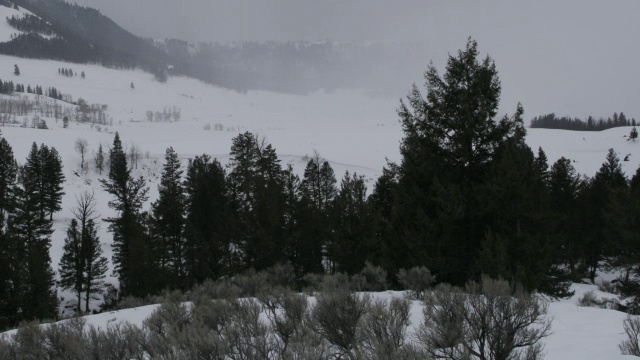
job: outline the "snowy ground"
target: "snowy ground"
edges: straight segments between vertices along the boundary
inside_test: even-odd
[[[232,138],[240,132],[250,131],[265,137],[277,150],[283,164],[291,163],[299,174],[303,171],[306,160],[316,150],[332,164],[339,179],[346,170],[365,175],[370,188],[388,159],[397,162],[400,158],[398,146],[403,135],[396,114],[399,99],[373,96],[364,91],[355,90],[299,96],[253,91],[243,94],[211,86],[189,78],[170,78],[166,85],[154,81],[152,75],[136,70],[115,70],[94,66],[0,56],[0,79],[29,85],[53,86],[74,99],[83,98],[90,103],[106,104],[112,125],[98,128],[72,122],[68,129],[63,129],[61,120],[47,119],[49,130],[12,127],[1,127],[2,134],[12,145],[18,162],[24,162],[32,142],[43,143],[56,148],[62,155],[66,179],[63,210],[54,216],[54,232],[51,253],[54,270],[61,256],[65,229],[77,196],[86,191],[94,191],[98,202],[98,212],[104,217],[112,215],[106,204],[110,198],[98,185],[98,176],[91,162],[100,142],[105,148],[112,143],[114,131],[119,132],[125,146],[137,145],[147,155],[138,166],[137,174],[147,177],[151,188],[151,202],[156,196],[156,188],[165,149],[171,145],[185,161],[198,154],[207,153],[226,163]],[[576,306],[578,296],[595,287],[587,285],[575,285],[576,295],[571,299],[550,304],[550,315],[554,318],[553,333],[546,341],[547,359],[619,359],[617,345],[623,339],[622,324],[625,315],[616,311],[580,307]],[[628,161],[622,164],[627,176],[633,175],[640,162],[640,143],[625,141],[630,128],[619,128],[601,132],[579,132],[529,129],[526,142],[536,151],[542,145],[551,164],[561,156],[572,159],[578,172],[592,176],[604,161],[608,148],[614,148],[622,158],[631,153]],[[89,323],[102,326],[112,321],[127,320],[138,324],[152,312],[153,306],[89,316]],[[180,122],[147,122],[145,113],[175,106],[181,110]],[[74,141],[79,138],[88,140],[90,169],[87,174],[80,171],[80,156],[74,151]],[[57,70],[62,67],[86,72],[86,79],[60,76]],[[106,257],[111,257],[110,236],[103,227],[100,233]],[[19,78],[13,75],[13,64],[18,64],[21,70]],[[213,131],[217,123],[223,127],[223,131]],[[419,304],[415,304],[414,313],[419,314]],[[391,296],[395,294],[381,293],[376,296]],[[62,292],[66,302],[70,295]],[[135,89],[129,87],[133,81]]]

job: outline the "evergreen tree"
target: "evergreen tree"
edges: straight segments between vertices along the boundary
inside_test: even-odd
[[[347,170],[342,181],[340,191],[332,203],[332,212],[331,219],[332,227],[335,233],[335,239],[329,250],[329,257],[335,265],[337,271],[344,272],[348,274],[356,274],[364,268],[370,249],[369,241],[372,235],[370,223],[369,210],[366,198],[367,189],[363,177],[356,174],[350,175]]]
[[[31,168],[25,166],[22,176],[22,186],[14,188],[15,198],[15,210],[8,223],[7,236],[14,237],[19,246],[15,254],[19,262],[16,271],[19,275],[21,286],[18,290],[22,312],[20,316],[22,320],[45,319],[55,318],[57,314],[57,298],[55,290],[54,272],[51,268],[51,261],[49,253],[52,232],[51,221],[42,216],[40,206],[40,199],[38,195],[39,187],[37,173],[33,173]]]
[[[167,284],[174,288],[185,286],[185,271],[184,267],[185,259],[184,229],[185,219],[185,195],[181,179],[183,172],[180,167],[180,161],[176,152],[171,147],[166,150],[165,163],[160,183],[158,187],[159,198],[152,206],[155,234],[158,238],[159,243],[155,246],[160,268],[168,275]]]
[[[100,175],[101,175],[104,168],[104,152],[101,143],[99,145],[98,152],[96,153],[95,160],[96,169],[98,170]]]
[[[12,191],[16,181],[18,169],[16,161],[14,157],[12,148],[3,136],[0,140],[0,219],[2,219],[2,225],[4,225],[5,214],[11,210],[11,205]]]
[[[15,76],[19,76],[20,74],[20,70],[17,64],[15,65],[14,66],[14,74]]]
[[[53,213],[61,210],[61,203],[63,195],[65,194],[63,185],[65,180],[62,168],[62,161],[60,156],[55,148],[48,150],[45,146],[41,146],[38,154],[42,157],[43,169],[43,198],[44,202],[43,206],[45,211],[49,213],[49,219],[52,220]]]
[[[552,242],[556,248],[557,262],[566,264],[571,273],[575,273],[578,262],[581,259],[579,254],[581,250],[577,237],[579,216],[577,200],[581,184],[580,178],[569,159],[562,157],[553,164],[551,169],[549,186],[550,192],[550,212],[551,220],[549,224]]]
[[[106,257],[102,256],[102,250],[99,238],[97,234],[97,226],[93,219],[89,219],[85,230],[82,236],[82,256],[84,264],[84,284],[83,284],[85,296],[85,311],[88,312],[90,311],[89,305],[90,299],[95,299],[94,295],[103,294],[105,286],[104,279],[108,270],[108,261]]]
[[[231,274],[236,269],[231,230],[234,220],[231,214],[231,209],[227,193],[228,189],[225,177],[225,171],[217,160],[213,160],[207,155],[201,155],[189,161],[184,186],[186,198],[186,221],[184,230],[185,238],[185,270],[188,280],[186,286],[188,288],[207,279],[216,279],[222,276]]]
[[[67,230],[63,252],[60,262],[59,267],[60,280],[59,284],[64,289],[72,290],[77,296],[76,314],[82,314],[81,306],[82,302],[81,297],[83,293],[85,264],[82,249],[82,235],[78,228],[78,223],[76,219],[72,219]]]
[[[635,141],[638,137],[638,133],[635,126],[634,126],[630,132],[629,137],[628,135],[628,140],[630,140]]]
[[[113,264],[119,276],[121,295],[145,296],[151,291],[150,283],[154,280],[149,272],[151,267],[148,261],[150,251],[146,239],[141,217],[141,209],[144,202],[148,199],[147,194],[146,181],[142,177],[134,180],[131,175],[118,133],[116,133],[110,153],[110,161],[109,180],[101,179],[102,188],[115,198],[107,204],[117,212],[117,216],[105,219],[109,224],[108,230],[113,233]]]
[[[325,270],[322,263],[323,257],[326,257],[329,248],[332,244],[332,229],[330,225],[329,210],[331,203],[337,194],[336,181],[333,170],[328,162],[322,160],[317,152],[314,157],[307,164],[301,184],[301,188],[300,233],[301,243],[299,247],[299,255],[300,265],[305,273],[320,273],[326,270],[333,271],[329,263]]]
[[[628,185],[618,157],[613,149],[609,149],[606,159],[592,180],[585,185],[579,196],[579,208],[583,209],[581,218],[580,231],[577,235],[583,241],[580,245],[587,270],[587,276],[594,282],[599,263],[603,257],[609,255],[606,249],[613,249],[617,247],[616,242],[620,237],[619,231],[609,218],[614,198],[614,194],[619,191],[626,191]]]
[[[404,134],[401,146],[402,161],[399,165],[398,181],[393,219],[394,247],[389,269],[393,274],[401,268],[424,265],[431,269],[441,281],[459,284],[466,282],[471,274],[475,274],[471,260],[478,256],[486,226],[479,215],[484,207],[478,189],[486,182],[497,151],[509,137],[522,137],[523,125],[506,117],[497,122],[496,118],[501,87],[493,60],[488,57],[480,61],[476,41],[469,40],[465,49],[449,57],[445,74],[441,77],[434,66],[430,66],[425,75],[428,91],[425,99],[415,85],[408,97],[408,105],[402,102],[399,111]],[[522,109],[519,105],[515,118],[521,118]]]
[[[230,172],[228,181],[230,186],[234,209],[238,216],[238,241],[243,252],[245,264],[257,270],[265,269],[275,264],[285,261],[283,232],[284,228],[284,172],[281,167],[274,148],[268,143],[247,132],[238,136],[232,140]]]

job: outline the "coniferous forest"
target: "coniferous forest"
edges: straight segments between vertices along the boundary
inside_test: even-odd
[[[570,159],[561,158],[551,165],[542,149],[531,149],[526,145],[522,106],[515,103],[513,116],[496,117],[502,87],[492,58],[480,58],[476,42],[469,39],[466,48],[450,56],[443,76],[432,66],[426,71],[427,94],[414,86],[397,112],[404,132],[399,163],[389,163],[373,185],[356,173],[335,174],[330,164],[318,154],[308,160],[302,176],[280,162],[276,149],[265,139],[246,131],[233,138],[228,166],[204,153],[183,164],[174,148],[167,148],[157,199],[148,205],[149,186],[143,177],[135,178],[118,133],[104,156],[105,172],[100,187],[112,197],[108,204],[117,215],[100,220],[95,212],[96,198],[88,193],[79,197],[67,230],[61,264],[50,264],[52,214],[59,211],[64,179],[60,158],[55,148],[34,144],[24,164],[19,165],[7,140],[0,139],[0,292],[0,329],[12,328],[24,321],[57,318],[56,286],[72,291],[77,297],[77,313],[90,312],[90,299],[103,295],[107,307],[130,297],[145,298],[171,289],[186,292],[213,280],[234,278],[244,273],[271,271],[283,266],[292,269],[291,286],[300,290],[313,283],[316,274],[343,274],[354,276],[376,265],[388,275],[379,282],[394,288],[405,288],[410,276],[457,286],[499,277],[527,292],[539,291],[555,298],[569,295],[569,282],[586,277],[593,280],[599,267],[621,271],[620,287],[624,294],[638,295],[640,286],[637,282],[639,255],[629,249],[639,249],[640,168],[630,179],[622,172],[618,155],[611,149],[593,178],[577,174]],[[104,221],[112,237],[113,258],[104,257],[95,228]],[[119,289],[110,288],[103,283],[111,260],[120,284]],[[332,308],[330,298],[320,297],[319,304]],[[415,296],[419,298],[425,287],[417,287]],[[57,284],[54,269],[60,274]]]

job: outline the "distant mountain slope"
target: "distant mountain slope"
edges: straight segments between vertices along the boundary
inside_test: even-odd
[[[0,44],[0,53],[23,57],[60,60],[78,63],[98,63],[108,67],[125,68],[139,67],[153,73],[159,78],[164,80],[168,56],[149,41],[140,38],[130,33],[105,16],[95,9],[83,7],[60,0],[14,0],[14,4],[31,12],[48,23],[56,36],[50,37],[43,36],[35,31],[21,33],[12,39]]]

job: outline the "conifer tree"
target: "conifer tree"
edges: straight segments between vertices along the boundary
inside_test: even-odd
[[[83,258],[82,245],[82,235],[78,227],[78,223],[76,219],[72,219],[67,230],[63,252],[59,265],[60,285],[63,289],[68,289],[73,291],[76,295],[77,299],[76,310],[76,314],[82,314],[81,306],[82,302],[81,297],[83,293],[85,263]]]
[[[160,183],[158,187],[159,198],[152,206],[152,210],[155,235],[158,237],[159,243],[155,246],[160,268],[169,275],[169,286],[174,287],[184,287],[185,271],[184,267],[185,263],[184,227],[185,221],[185,196],[181,178],[183,173],[177,153],[170,147],[166,150],[165,163]]]
[[[4,226],[5,214],[11,209],[10,202],[12,195],[12,191],[16,181],[18,169],[16,161],[14,157],[12,148],[3,136],[0,140],[0,217]]]
[[[63,185],[65,180],[62,167],[62,160],[56,149],[53,146],[50,150],[46,151],[46,147],[41,146],[40,155],[42,157],[43,169],[43,182],[44,202],[43,206],[45,211],[49,213],[49,219],[52,220],[53,213],[61,210],[61,203],[63,195],[65,194]]]
[[[363,176],[358,176],[355,172],[352,177],[347,170],[342,180],[341,189],[332,204],[331,224],[335,234],[335,238],[329,249],[329,257],[335,265],[337,271],[353,274],[360,272],[368,259],[370,240],[372,235],[370,223],[369,208],[367,204],[366,195],[367,190]]]
[[[425,98],[415,85],[408,96],[408,103],[402,102],[399,111],[404,134],[400,149],[402,158],[399,168],[393,225],[395,236],[389,272],[395,273],[401,268],[424,265],[437,274],[440,281],[462,284],[475,272],[469,259],[477,258],[486,229],[479,213],[484,207],[478,189],[486,181],[497,151],[508,138],[521,136],[523,127],[510,118],[496,119],[501,88],[493,60],[488,56],[481,61],[476,42],[470,39],[465,49],[449,57],[445,73],[441,76],[432,64],[425,74],[427,89]],[[520,116],[522,109],[519,105],[514,119]]]
[[[148,199],[146,181],[141,177],[134,180],[131,175],[123,148],[117,132],[110,153],[110,161],[109,180],[101,179],[102,188],[115,198],[107,204],[117,212],[117,216],[105,219],[109,224],[108,230],[113,233],[113,264],[119,276],[121,295],[128,295],[143,296],[151,292],[149,283],[154,280],[149,272],[149,247],[145,238],[145,231],[141,219],[141,209],[144,202]]]
[[[99,145],[98,152],[96,153],[95,160],[96,169],[98,170],[100,175],[102,175],[102,172],[104,168],[104,153],[103,148],[101,142]]]
[[[18,291],[22,309],[21,318],[25,320],[55,318],[57,311],[57,300],[54,277],[49,252],[52,230],[51,221],[43,216],[40,209],[39,184],[37,178],[39,174],[29,167],[25,167],[23,171],[21,186],[15,188],[15,210],[8,223],[7,236],[14,237],[19,246],[15,255],[19,261],[16,271],[20,274],[22,287]]]
[[[261,270],[267,268],[277,263],[285,261],[285,257],[283,249],[284,203],[283,171],[274,148],[269,144],[250,133],[246,132],[237,136],[232,141],[229,181],[234,207],[237,212],[239,224],[238,241],[245,257],[246,266]]]
[[[84,282],[83,286],[85,295],[85,311],[89,312],[90,299],[95,299],[94,295],[102,294],[105,286],[104,279],[108,270],[108,261],[106,257],[102,256],[103,252],[97,232],[97,226],[93,219],[89,219],[85,231],[82,235],[82,256],[84,263]]]
[[[189,162],[184,183],[184,189],[186,197],[186,219],[184,231],[185,241],[185,270],[187,277],[186,287],[190,287],[207,279],[215,279],[238,270],[232,244],[233,239],[232,230],[234,219],[231,215],[231,208],[227,193],[228,189],[224,169],[217,160],[213,160],[206,154],[201,156],[197,156]]]
[[[635,126],[634,126],[630,132],[629,135],[628,140],[630,140],[635,141],[638,137],[638,133]]]

